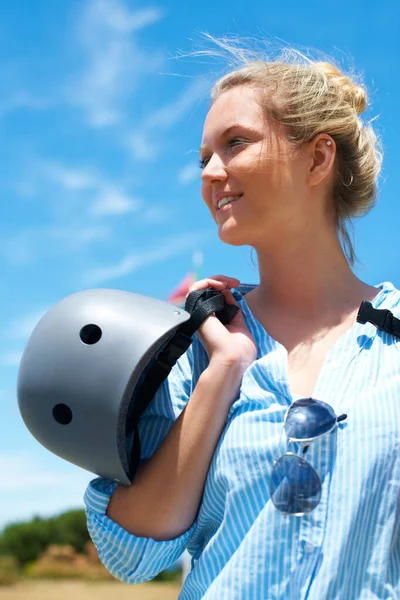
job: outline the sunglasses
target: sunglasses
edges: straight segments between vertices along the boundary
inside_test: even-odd
[[[274,462],[269,483],[269,489],[270,497],[275,507],[286,515],[302,516],[316,508],[320,500],[322,487],[320,477],[314,468],[303,457],[291,452],[287,452]],[[286,413],[284,423],[284,430],[289,442],[299,442],[303,444],[301,454],[305,455],[311,443],[322,436],[334,430],[340,422],[347,418],[346,413],[337,417],[332,407],[324,402],[310,398],[305,398],[294,401]]]

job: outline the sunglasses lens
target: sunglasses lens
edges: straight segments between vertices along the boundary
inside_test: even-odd
[[[331,430],[334,426],[336,422],[336,415],[333,409],[326,403],[308,398],[294,401],[287,414],[285,422],[285,432],[288,438],[295,440],[305,440],[315,438],[324,434]]]
[[[312,511],[319,503],[321,494],[321,483],[318,475],[311,465],[300,457],[296,455],[285,454],[276,462],[272,471],[269,487],[270,496],[273,503],[281,512],[288,514],[295,514],[299,516],[305,513]]]

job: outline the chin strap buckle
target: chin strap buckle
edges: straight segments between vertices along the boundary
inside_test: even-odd
[[[364,324],[368,322],[372,323],[377,329],[384,331],[400,339],[400,319],[395,318],[392,312],[387,309],[375,309],[370,301],[363,301],[359,309],[357,317],[357,322]]]

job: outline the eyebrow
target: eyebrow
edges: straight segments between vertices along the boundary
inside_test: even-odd
[[[220,134],[221,139],[222,138],[226,138],[232,131],[233,130],[240,128],[240,129],[244,129],[253,134],[260,134],[260,131],[257,130],[251,127],[240,124],[234,124],[230,126]],[[202,145],[201,144],[199,152],[200,150],[200,152],[206,148],[206,146]]]

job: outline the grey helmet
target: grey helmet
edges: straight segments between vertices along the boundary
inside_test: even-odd
[[[91,289],[72,294],[55,304],[41,319],[30,336],[19,366],[17,392],[20,413],[29,431],[44,447],[65,460],[103,477],[129,486],[140,461],[139,418],[179,357],[186,351],[192,342],[192,336],[209,314],[214,313],[224,323],[229,323],[238,309],[234,306],[226,304],[223,294],[210,289],[193,292],[187,296],[184,310],[167,302],[129,292],[111,289]]]

